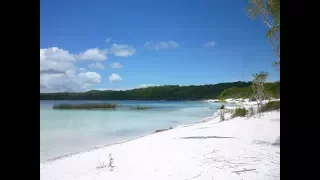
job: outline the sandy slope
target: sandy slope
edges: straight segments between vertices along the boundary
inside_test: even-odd
[[[261,117],[237,118],[219,123],[219,117],[208,119],[209,121],[186,126],[182,126],[171,130],[154,134],[121,144],[119,144],[83,153],[64,158],[51,162],[40,164],[41,179],[45,180],[50,179],[55,179],[64,180],[68,179],[87,180],[91,179],[102,180],[152,180],[162,180],[169,179],[176,180],[199,179],[204,180],[235,179],[244,180],[255,179],[259,180],[268,179],[280,179],[280,133],[280,112],[275,112],[264,113]],[[112,172],[109,167],[97,168],[100,164],[108,165],[110,152],[114,160],[114,168]]]

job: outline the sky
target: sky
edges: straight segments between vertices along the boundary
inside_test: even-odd
[[[117,0],[113,1],[103,0],[40,0],[40,92],[58,92],[71,91],[78,92],[94,89],[103,90],[107,89],[120,90],[159,85],[190,85],[213,84],[222,82],[247,81],[252,80],[252,74],[263,71],[269,73],[269,81],[275,81],[280,79],[279,72],[272,67],[272,62],[278,60],[272,51],[272,47],[266,36],[267,27],[259,20],[250,20],[243,9],[248,0]]]

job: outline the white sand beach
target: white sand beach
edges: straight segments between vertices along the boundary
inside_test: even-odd
[[[40,164],[40,172],[42,180],[69,180],[73,179],[80,180],[178,180],[189,180],[193,179],[206,180],[249,180],[280,179],[280,111],[272,111],[249,117],[238,117],[221,122],[218,113],[195,124],[180,126],[173,129],[153,134],[130,141],[101,148],[81,153]],[[113,159],[113,168],[109,167],[109,154]],[[245,107],[253,104],[245,101]]]

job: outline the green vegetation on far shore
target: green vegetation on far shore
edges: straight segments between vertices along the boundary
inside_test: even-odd
[[[193,100],[212,99],[216,99],[219,95],[222,92],[226,89],[233,87],[239,87],[237,88],[245,87],[249,87],[251,84],[251,82],[241,82],[240,81],[236,82],[222,83],[207,85],[198,85],[200,86],[192,85],[188,86],[168,85],[152,87],[132,89],[132,90],[119,91],[105,90],[106,91],[93,90],[86,92],[72,92],[50,93],[40,93],[40,100]]]
[[[184,86],[170,85],[151,87],[134,89],[130,90],[122,91],[115,91],[107,90],[105,91],[93,90],[86,92],[72,92],[50,93],[40,93],[40,100],[192,100],[215,99],[219,99],[221,103],[226,102],[223,100],[230,98],[252,98],[253,92],[251,87],[252,83],[250,82],[242,82],[238,82],[226,83],[222,83],[210,85],[206,85],[194,86],[196,85]],[[280,82],[275,82],[273,83],[265,83],[264,88],[265,97],[280,98]]]
[[[250,100],[253,96],[253,90],[251,86],[247,86],[249,87],[234,87],[226,89],[219,95],[218,99],[223,100],[230,98],[236,99],[241,98],[250,98]],[[266,97],[279,98],[280,98],[280,82],[277,82],[273,83],[266,83],[264,86],[264,93]]]

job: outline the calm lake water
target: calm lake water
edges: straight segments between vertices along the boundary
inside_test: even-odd
[[[154,132],[158,129],[173,127],[183,124],[195,123],[206,117],[211,116],[221,104],[217,104],[193,101],[40,101],[40,162],[50,159],[91,148],[131,139]],[[132,110],[128,108],[120,108],[116,110],[53,110],[52,105],[61,103],[113,103],[126,106],[135,105],[154,107],[154,109],[142,110]]]

